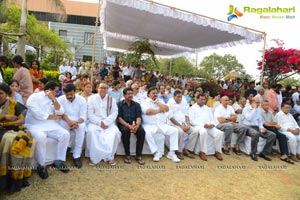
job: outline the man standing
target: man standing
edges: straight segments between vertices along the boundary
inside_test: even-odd
[[[190,158],[194,159],[194,155],[189,152],[193,152],[198,136],[199,132],[197,129],[193,129],[190,125],[190,120],[188,114],[189,105],[187,103],[185,99],[183,101],[182,96],[182,92],[178,90],[175,90],[173,98],[170,99],[167,105],[169,106],[169,113],[170,125],[171,125],[177,128],[179,133],[179,148],[178,153],[177,155],[179,159],[183,159],[183,155],[184,155]],[[183,146],[184,138],[184,133],[188,133],[189,137],[188,141],[185,147]]]
[[[229,103],[229,99],[226,95],[221,98],[221,103],[215,110],[214,115],[217,122],[217,128],[223,131],[225,135],[225,142],[222,150],[224,154],[229,155],[229,148],[231,145],[231,141],[232,133],[234,133],[238,135],[237,141],[234,145],[233,151],[238,155],[241,155],[240,146],[241,142],[243,142],[246,136],[247,129],[248,128],[240,124],[234,123],[232,123],[237,121],[237,117],[234,110],[232,106],[228,105]]]
[[[264,128],[263,123],[261,112],[261,110],[259,107],[260,103],[260,99],[256,97],[253,97],[249,105],[244,108],[242,113],[243,117],[242,124],[247,125],[248,129],[246,135],[251,137],[251,152],[250,156],[252,160],[257,161],[258,161],[256,154],[257,150],[257,145],[259,141],[259,137],[266,139],[266,143],[263,149],[259,155],[261,157],[268,161],[271,161],[271,158],[270,158],[266,155],[272,151],[272,146],[274,142],[276,139],[276,134]]]
[[[89,156],[91,160],[92,164],[98,164],[102,160],[106,161],[111,166],[116,165],[116,161],[114,160],[114,156],[116,152],[118,145],[120,141],[120,132],[118,128],[115,124],[116,119],[118,114],[118,110],[116,102],[112,97],[107,94],[108,88],[107,84],[101,83],[98,87],[98,93],[91,96],[88,100],[88,115],[89,123],[87,129],[87,133],[86,137],[87,143],[87,156]]]
[[[191,121],[191,125],[198,129],[203,133],[199,135],[205,135],[205,136],[209,135],[214,139],[215,151],[215,156],[219,161],[223,160],[222,156],[221,151],[223,136],[224,133],[215,127],[216,125],[217,124],[210,108],[205,105],[206,101],[206,97],[202,94],[198,94],[196,97],[196,102],[189,110],[189,116]],[[200,155],[199,155],[202,160],[207,161],[206,155],[207,153],[207,139],[208,138],[204,137],[199,139],[202,140],[202,145]]]
[[[287,137],[289,146],[290,147],[291,159],[296,162],[299,162],[300,158],[300,137],[299,132],[300,134],[300,129],[296,121],[293,116],[289,113],[290,109],[290,105],[286,103],[283,103],[281,109],[282,110],[275,115],[275,121],[282,127],[278,130]]]
[[[166,157],[174,162],[180,162],[180,161],[174,152],[178,150],[178,131],[176,128],[166,124],[167,120],[166,114],[169,110],[169,107],[156,97],[158,92],[155,87],[149,88],[147,93],[148,97],[147,99],[143,100],[141,104],[142,112],[143,125],[145,129],[146,133],[146,139],[150,149],[152,153],[156,153],[154,155],[153,161],[158,162],[163,154],[163,146],[159,146],[155,141],[154,136],[160,134],[169,136],[170,150]]]
[[[133,90],[130,88],[125,88],[123,91],[124,99],[118,103],[118,127],[121,132],[122,136],[121,137],[125,151],[126,155],[124,161],[125,163],[129,164],[131,163],[130,150],[130,141],[131,133],[135,134],[137,138],[136,149],[136,161],[141,165],[145,164],[145,162],[142,157],[142,153],[145,137],[145,132],[141,124],[141,109],[140,104],[132,100],[133,98]]]
[[[43,179],[48,178],[48,174],[47,170],[45,166],[46,152],[46,141],[47,137],[52,138],[58,141],[57,148],[57,152],[56,159],[53,166],[63,172],[67,172],[70,170],[63,163],[66,159],[66,153],[69,141],[69,132],[59,125],[58,121],[62,116],[64,112],[63,108],[58,102],[55,97],[59,90],[59,85],[54,82],[48,82],[45,86],[44,91],[32,94],[29,98],[27,102],[28,111],[25,120],[25,126],[30,132],[36,143],[35,155],[38,163],[38,167],[37,168],[39,176]]]
[[[276,90],[277,85],[276,83],[272,83],[270,86],[270,88],[266,94],[265,99],[266,100],[268,100],[269,104],[269,108],[272,113],[275,114],[277,113],[279,109],[278,106],[278,99],[277,94],[275,90]]]
[[[263,120],[263,124],[266,129],[275,133],[279,142],[280,154],[281,152],[280,160],[284,161],[291,164],[294,164],[294,162],[290,159],[288,157],[289,154],[288,149],[287,137],[282,133],[278,131],[281,129],[281,126],[274,121],[274,119],[273,115],[269,110],[269,102],[266,100],[264,100],[262,106],[262,110],[261,112]]]
[[[70,139],[71,149],[73,153],[73,158],[74,166],[78,168],[82,168],[82,164],[80,159],[82,151],[83,141],[84,143],[85,129],[86,125],[85,124],[87,116],[87,104],[85,100],[82,96],[75,94],[76,90],[75,85],[71,84],[65,84],[63,88],[64,95],[59,97],[58,100],[59,103],[63,108],[65,112],[60,123],[62,127],[69,131],[70,135]]]

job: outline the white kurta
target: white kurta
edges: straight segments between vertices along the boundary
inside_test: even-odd
[[[89,123],[87,127],[87,136],[86,134],[87,143],[86,156],[90,157],[91,161],[95,164],[99,163],[101,160],[108,161],[114,159],[114,155],[116,152],[120,139],[121,134],[115,123],[118,114],[118,110],[117,105],[114,99],[112,99],[112,105],[110,115],[107,115],[107,104],[108,94],[102,99],[99,94],[93,94],[88,100],[88,115]],[[109,128],[105,129],[100,128],[102,121]]]
[[[65,161],[66,156],[66,152],[69,141],[69,135],[68,131],[63,128],[59,125],[58,121],[54,120],[48,120],[49,115],[55,115],[53,114],[62,115],[64,112],[62,105],[59,110],[55,110],[54,106],[51,100],[46,96],[44,91],[35,93],[30,96],[27,101],[27,105],[28,109],[25,119],[25,126],[30,132],[30,133],[36,141],[35,155],[39,164],[44,166],[45,162],[46,152],[46,141],[47,137],[53,138],[58,141],[57,149],[57,153],[56,160],[60,160]]]
[[[63,127],[70,132],[70,142],[69,146],[70,146],[73,153],[73,156],[75,159],[80,157],[84,140],[86,125],[85,123],[87,118],[87,104],[85,99],[81,96],[76,94],[74,99],[72,102],[67,99],[65,95],[59,97],[58,100],[59,104],[64,108],[65,113],[71,120],[78,121],[78,119],[82,118],[85,122],[79,124],[79,127],[76,129],[71,129],[69,125],[63,120],[60,120],[59,124],[60,123],[62,127]]]

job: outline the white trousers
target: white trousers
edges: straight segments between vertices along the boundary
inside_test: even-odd
[[[69,141],[70,136],[67,130],[58,125],[56,126],[58,127],[52,127],[56,129],[50,130],[43,130],[38,126],[32,126],[28,127],[29,130],[31,135],[35,140],[36,142],[35,155],[37,162],[42,166],[46,165],[45,164],[46,154],[46,142],[47,137],[55,139],[58,142],[57,147],[56,160],[66,161],[66,153]]]
[[[197,144],[200,145],[200,151],[205,153],[206,155],[208,150],[207,144],[208,136],[208,135],[213,138],[214,142],[215,150],[215,152],[221,152],[222,144],[223,140],[224,132],[223,132],[215,127],[214,127],[210,129],[198,126],[194,126],[193,128],[198,130],[199,132],[199,136]]]
[[[295,135],[290,132],[282,132],[288,139],[288,143],[290,151],[290,153],[296,155],[296,154],[300,154],[300,135]]]
[[[60,120],[60,125],[68,131],[70,135],[69,146],[70,147],[73,154],[73,158],[76,159],[76,158],[80,158],[84,141],[86,127],[85,123],[81,123],[77,129],[70,129],[70,127],[64,120]]]
[[[93,124],[89,123],[87,128],[86,143],[87,141],[86,151],[86,155],[88,158],[89,156],[91,161],[95,164],[99,163],[101,160],[108,161],[113,160],[119,143],[121,139],[121,134],[119,130],[115,124],[111,125],[106,129],[102,129],[100,126]]]

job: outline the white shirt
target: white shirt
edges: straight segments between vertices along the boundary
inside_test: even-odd
[[[131,76],[132,77],[134,70],[134,68],[130,66],[124,66],[122,69],[122,76]]]
[[[186,98],[182,98],[182,101],[180,103],[176,103],[176,102],[173,97],[168,101],[167,105],[169,106],[169,110],[168,117],[169,119],[174,118],[175,118],[176,121],[181,124],[186,124],[186,122],[185,117],[188,116],[189,105],[187,103],[185,99]],[[169,123],[175,125],[173,122],[169,121]]]
[[[219,120],[218,122],[217,118],[222,117],[227,118],[231,117],[232,114],[236,115],[235,114],[235,112],[232,106],[229,105],[228,104],[226,109],[221,103],[219,106],[215,108],[214,116],[217,123],[218,124],[219,124]]]
[[[154,103],[152,99],[148,97],[141,102],[142,116],[143,123],[146,124],[156,125],[165,124],[167,123],[167,114],[162,112],[154,115],[146,115],[146,111],[149,109],[159,109],[159,107],[158,105]],[[158,99],[160,102],[164,104],[164,103],[162,100]]]
[[[292,95],[292,99],[294,103],[295,104],[296,104],[296,100],[300,99],[299,98],[299,93],[298,92],[294,92]]]
[[[295,104],[293,108],[294,108],[295,111],[299,114],[300,114],[300,105],[296,104]]]
[[[72,66],[73,67],[69,66],[67,70],[69,72],[73,75],[71,76],[76,76],[77,72],[77,71],[76,67]]]
[[[299,127],[296,121],[292,115],[290,113],[286,114],[283,112],[281,111],[276,114],[274,119],[277,124],[279,124],[281,127],[280,131],[282,131],[286,132],[288,128],[289,129],[293,129],[291,130],[298,129],[299,129]]]
[[[84,67],[82,65],[79,69],[78,74],[83,75],[84,74],[89,75],[89,69],[86,67],[82,68]]]
[[[66,70],[67,72],[68,66],[62,65],[61,65],[59,68],[60,74],[65,74]]]
[[[213,124],[216,126],[217,124],[213,115],[211,108],[207,107],[209,106],[204,105],[200,107],[196,102],[191,108],[190,106],[189,112],[189,116],[191,125],[196,126],[200,126],[204,127],[205,124]]]
[[[261,109],[259,108],[253,109],[250,104],[244,108],[242,113],[243,117],[243,118],[241,122],[242,124],[250,126],[258,126],[259,128],[263,128],[263,121],[261,113]]]
[[[46,96],[44,91],[40,91],[42,92],[34,93],[28,98],[26,106],[27,106],[28,110],[25,119],[25,127],[34,126],[38,125],[37,126],[44,129],[49,130],[55,129],[55,127],[59,126],[58,121],[54,120],[48,120],[49,115],[63,115],[64,111],[63,107],[61,105],[59,110],[55,110],[53,103],[50,99]]]
[[[57,99],[59,103],[63,108],[66,114],[71,120],[75,120],[75,121],[81,118],[85,121],[86,121],[87,117],[87,105],[86,101],[82,96],[75,94],[75,97],[73,101],[72,102],[67,99],[65,95],[61,96]]]
[[[101,124],[101,120],[107,126],[114,124],[118,114],[118,108],[115,100],[112,97],[112,105],[111,109],[110,114],[111,115],[107,116],[107,103],[108,95],[107,95],[102,99],[99,94],[95,94],[91,96],[90,96],[88,100],[88,118],[89,122],[100,126]]]

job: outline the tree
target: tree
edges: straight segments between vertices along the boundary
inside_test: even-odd
[[[234,71],[240,75],[245,75],[246,73],[242,64],[238,62],[238,61],[235,56],[228,54],[226,54],[223,56],[218,55],[215,53],[211,55],[204,58],[200,64],[200,66],[202,66],[204,71],[207,72],[208,75],[210,79],[219,80],[221,80],[227,74]]]
[[[128,50],[132,52],[132,57],[139,61],[142,60],[143,56],[150,56],[150,57],[153,61],[155,65],[157,65],[154,51],[151,49],[151,45],[148,39],[144,40],[138,40],[132,43],[129,48]]]

